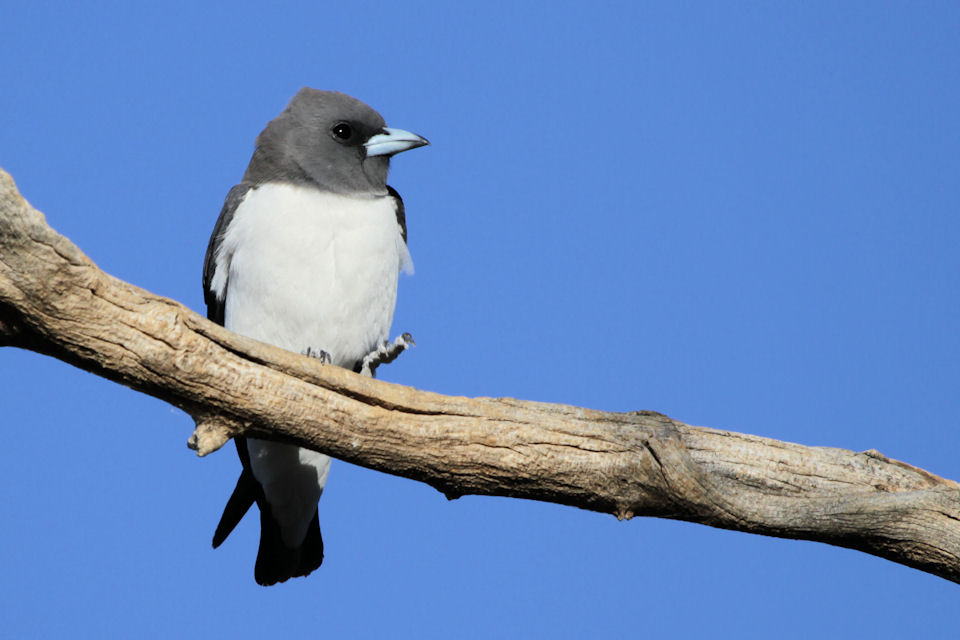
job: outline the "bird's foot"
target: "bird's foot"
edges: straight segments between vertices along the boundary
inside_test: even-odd
[[[320,360],[321,364],[330,364],[332,361],[331,355],[327,352],[323,350],[319,350],[307,347],[303,353],[303,355]]]
[[[384,341],[373,351],[366,355],[363,359],[360,374],[370,377],[374,377],[376,368],[382,364],[388,364],[393,361],[404,351],[415,345],[412,335],[409,333],[404,333],[391,342]]]

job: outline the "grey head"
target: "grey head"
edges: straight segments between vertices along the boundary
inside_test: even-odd
[[[243,179],[246,183],[286,182],[296,184],[308,184],[333,193],[383,195],[387,193],[386,180],[391,156],[402,151],[429,144],[424,138],[403,130],[387,128],[381,115],[367,105],[343,93],[318,90],[304,87],[296,94],[281,114],[269,123],[257,138],[256,149]]]

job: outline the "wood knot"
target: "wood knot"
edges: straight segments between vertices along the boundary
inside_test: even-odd
[[[187,446],[197,452],[198,457],[203,457],[218,450],[239,432],[236,423],[223,417],[195,416],[195,430],[187,442]]]

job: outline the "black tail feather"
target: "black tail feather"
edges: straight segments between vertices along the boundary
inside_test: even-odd
[[[315,511],[303,542],[299,547],[291,549],[284,544],[278,523],[272,516],[269,505],[265,499],[261,485],[257,482],[252,473],[245,438],[234,438],[243,469],[224,511],[213,537],[213,548],[218,547],[230,534],[255,501],[260,509],[261,535],[255,569],[255,579],[258,584],[268,586],[296,577],[307,576],[321,565],[323,560],[323,544],[317,511]]]
[[[285,581],[292,577],[300,577],[308,575],[322,564],[323,557],[323,545],[317,512],[313,517],[304,540],[300,547],[292,549],[286,546],[282,540],[279,527],[270,514],[268,505],[261,505],[261,536],[255,568],[255,580],[259,585],[268,586]]]
[[[314,570],[321,566],[324,555],[324,547],[319,524],[318,514],[315,513],[312,521],[308,528],[305,539],[301,547],[301,555],[300,560],[295,577],[307,576]]]

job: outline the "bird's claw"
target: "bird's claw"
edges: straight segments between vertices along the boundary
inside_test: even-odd
[[[321,364],[330,364],[332,361],[330,354],[324,350],[316,350],[308,346],[303,353],[303,355],[320,360]]]
[[[370,377],[374,377],[376,368],[382,364],[388,364],[393,361],[404,351],[415,345],[412,335],[409,333],[403,333],[391,342],[387,341],[383,341],[377,348],[365,356],[362,361],[361,374]]]

